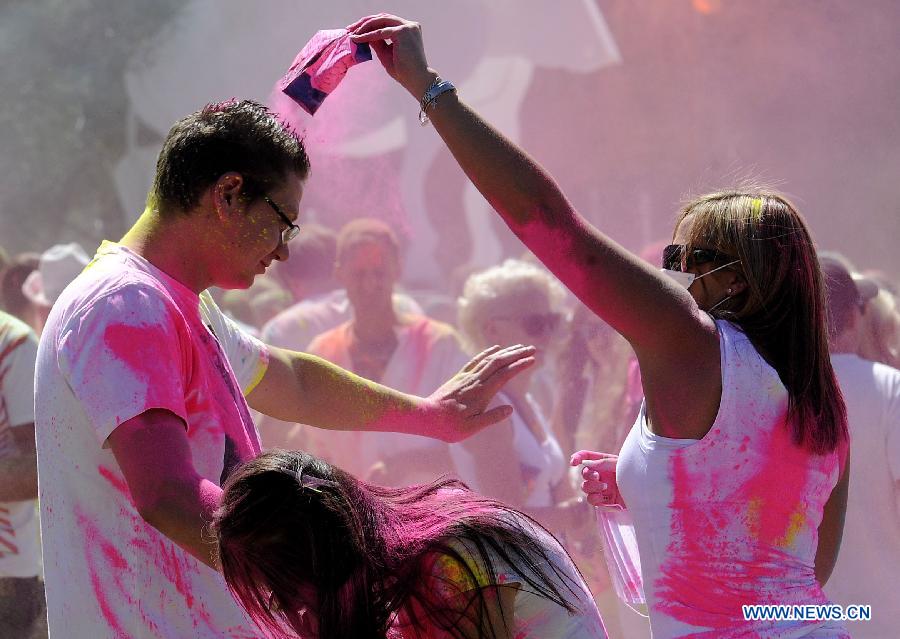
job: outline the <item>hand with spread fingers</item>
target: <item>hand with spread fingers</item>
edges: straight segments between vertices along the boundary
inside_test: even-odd
[[[451,443],[458,442],[486,427],[509,417],[514,410],[508,405],[488,407],[498,391],[515,376],[534,364],[535,347],[517,345],[504,348],[494,346],[478,354],[458,373],[427,398],[418,417],[427,427],[427,432],[421,433]]]
[[[436,73],[428,67],[422,36],[421,24],[392,15],[384,13],[364,18],[347,27],[354,43],[369,43],[379,60],[391,76],[418,100],[436,77]]]
[[[616,466],[618,459],[616,455],[585,450],[580,450],[573,455],[570,462],[572,466],[583,465],[582,476],[584,480],[581,487],[586,496],[588,503],[595,506],[619,506],[623,508],[626,506],[618,490],[616,479]]]

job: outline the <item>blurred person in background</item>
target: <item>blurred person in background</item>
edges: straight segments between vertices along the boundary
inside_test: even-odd
[[[900,308],[894,283],[880,273],[862,274],[845,255],[835,251],[820,251],[819,256],[838,263],[848,272],[866,294],[865,304],[861,308],[862,316],[855,331],[859,334],[858,347],[858,355],[864,359],[882,363],[894,368],[900,368]]]
[[[551,422],[565,452],[590,448],[619,451],[638,408],[628,394],[629,370],[633,352],[627,342],[608,325],[582,304],[577,303],[557,358],[557,395]],[[649,636],[649,628],[645,620],[618,603],[603,555],[602,544],[593,526],[565,532],[565,544],[591,589],[610,637],[632,639]],[[578,468],[569,468],[569,480],[574,489],[581,484],[581,475]]]
[[[568,332],[558,357],[558,391],[552,421],[563,450],[574,451],[593,445],[602,450],[619,450],[635,417],[638,406],[630,399],[628,385],[630,363],[634,355],[628,343],[606,323],[582,304],[578,304],[568,327]]]
[[[352,309],[345,290],[335,276],[337,252],[337,236],[333,230],[321,225],[312,223],[303,225],[303,230],[294,241],[297,246],[288,260],[276,263],[274,271],[276,277],[293,297],[292,305],[272,318],[262,329],[262,339],[271,345],[304,352],[313,338],[351,319]],[[422,310],[414,300],[405,294],[395,292],[393,298],[396,312],[401,314],[423,315]]]
[[[900,572],[900,371],[880,363],[859,356],[867,307],[881,293],[875,283],[863,277],[854,277],[844,263],[834,257],[824,256],[820,260],[826,285],[831,359],[846,405],[854,462],[850,469],[850,487],[841,549],[831,578],[824,590],[837,604],[865,604],[873,606],[871,620],[847,624],[852,636],[858,639],[880,639],[893,635],[900,626],[900,600],[890,583],[895,583]]]
[[[896,296],[887,288],[879,287],[877,294],[871,299],[867,301],[859,327],[860,337],[858,354],[864,359],[880,362],[894,368],[900,368],[900,305]]]
[[[72,282],[88,264],[90,260],[83,248],[77,243],[55,245],[41,254],[38,267],[27,276],[22,285],[22,293],[32,305],[32,327],[39,337],[52,306],[68,284]]]
[[[46,636],[44,587],[41,578],[41,558],[36,498],[38,494],[34,420],[34,373],[38,339],[33,330],[20,320],[0,311],[0,637],[12,639],[33,639]]]
[[[30,301],[22,291],[22,287],[29,275],[39,267],[41,254],[28,252],[15,255],[0,274],[0,305],[4,310],[32,327],[38,323],[39,312],[35,304]]]
[[[352,319],[315,337],[306,351],[366,378],[410,394],[421,394],[460,368],[467,359],[453,327],[422,315],[397,312],[394,290],[401,275],[399,242],[393,231],[381,221],[370,218],[360,218],[347,223],[338,234],[335,273],[352,310]],[[306,444],[309,450],[363,478],[387,485],[399,485],[429,481],[437,475],[453,470],[448,445],[431,439],[412,435],[351,432],[329,432],[307,429]]]
[[[561,336],[560,330],[564,315],[565,292],[553,276],[540,266],[519,260],[506,260],[503,264],[475,273],[466,281],[458,305],[458,325],[470,352],[477,352],[487,344],[503,344],[530,343],[536,347],[536,364],[508,385],[499,399],[514,406],[515,412],[509,420],[452,447],[454,460],[460,477],[475,490],[526,511],[554,531],[570,530],[584,524],[591,513],[577,499],[569,483],[567,458],[561,447],[546,415],[532,393],[535,372],[546,360],[551,349]]]
[[[290,305],[290,294],[282,286],[278,280],[266,274],[257,278],[251,287],[247,289],[221,291],[216,298],[221,310],[238,323],[242,329],[247,331],[255,337],[259,337],[263,326],[275,316]]]

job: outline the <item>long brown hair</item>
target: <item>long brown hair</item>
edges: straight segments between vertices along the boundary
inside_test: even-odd
[[[242,465],[229,477],[211,527],[217,539],[222,572],[234,596],[267,636],[278,638],[300,636],[307,627],[299,610],[308,605],[315,613],[320,639],[385,639],[396,613],[402,609],[409,615],[409,629],[441,628],[449,638],[466,636],[459,626],[471,623],[488,637],[502,635],[506,628],[494,628],[487,612],[488,601],[480,587],[462,594],[463,604],[450,606],[433,592],[427,562],[436,555],[448,558],[470,584],[498,584],[496,561],[507,563],[524,579],[523,587],[575,614],[578,584],[552,561],[548,548],[522,524],[540,530],[538,523],[502,504],[473,493],[457,480],[443,479],[417,486],[390,488],[368,484],[305,452],[272,450]],[[465,541],[473,555],[465,558],[452,541]],[[304,590],[314,601],[300,600]],[[504,618],[499,623],[510,627],[512,620]]]
[[[762,357],[776,370],[789,395],[789,418],[794,443],[816,453],[829,453],[848,440],[845,405],[830,362],[826,328],[826,310],[823,281],[811,235],[802,217],[785,197],[762,188],[711,193],[688,202],[681,211],[678,222],[693,216],[684,254],[696,248],[711,248],[741,262],[728,267],[742,274],[748,285],[745,291],[731,298],[711,313],[714,317],[734,322],[746,334]]]

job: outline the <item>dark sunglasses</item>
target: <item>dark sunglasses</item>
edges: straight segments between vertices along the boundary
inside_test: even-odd
[[[689,255],[686,261],[683,257],[685,246],[681,244],[674,244],[666,246],[663,250],[663,256],[662,265],[664,269],[676,271],[681,271],[683,263],[689,266],[694,266],[717,261],[730,260],[731,258],[713,249],[705,249],[699,248],[691,250]]]

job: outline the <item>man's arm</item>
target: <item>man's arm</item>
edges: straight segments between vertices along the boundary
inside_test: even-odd
[[[502,406],[488,409],[489,402],[505,383],[534,362],[534,348],[519,345],[502,349],[494,347],[476,356],[458,373],[427,398],[406,394],[357,376],[320,358],[307,354],[269,347],[269,363],[263,378],[247,397],[249,405],[257,411],[286,422],[297,422],[328,429],[378,431],[419,434],[450,442],[456,442],[485,427],[509,416],[512,407]]]
[[[10,455],[0,458],[0,502],[11,502],[37,499],[37,475],[34,422],[10,428],[10,432],[13,439],[14,451]]]
[[[144,520],[208,566],[218,569],[215,557],[215,547],[204,534],[221,499],[221,488],[198,474],[194,466],[184,422],[172,412],[161,409],[151,409],[119,425],[110,435],[107,441],[123,474],[138,512]]]

